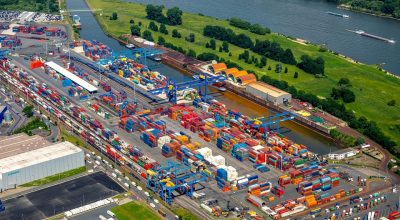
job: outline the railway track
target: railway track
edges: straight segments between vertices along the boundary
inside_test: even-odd
[[[0,69],[0,78],[2,78],[2,83],[7,83],[7,85],[11,86],[14,91],[19,94],[25,94],[26,98],[30,98],[29,102],[45,112],[55,121],[57,121],[64,126],[74,133],[78,135],[81,130],[85,130],[90,131],[90,136],[95,138],[95,143],[88,142],[88,140],[84,139],[87,143],[96,149],[112,161],[114,161],[118,167],[119,167],[123,170],[127,170],[131,176],[138,180],[144,185],[146,185],[146,181],[139,175],[146,170],[135,163],[128,157],[121,152],[117,151],[117,153],[127,164],[117,160],[106,153],[106,146],[112,144],[109,142],[104,140],[95,133],[92,128],[89,127],[79,121],[75,120],[73,116],[68,113],[58,109],[57,104],[53,103],[51,100],[41,97],[28,87],[23,84],[16,78],[4,72],[4,69]],[[175,219],[175,215],[165,206],[159,205],[163,207],[163,210],[168,210],[169,219]],[[56,114],[58,112],[52,113],[48,110],[51,109],[56,110],[63,113],[61,116]],[[184,205],[184,204],[177,200],[177,204]]]

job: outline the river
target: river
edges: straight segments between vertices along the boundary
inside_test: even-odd
[[[324,0],[172,0],[168,1],[164,0],[126,0],[129,1],[150,4],[162,4],[169,8],[177,6],[184,11],[203,14],[224,19],[234,17],[238,17],[249,21],[253,23],[258,23],[270,28],[274,32],[281,33],[286,35],[304,39],[316,44],[324,44],[332,50],[345,55],[361,62],[371,64],[380,64],[384,63],[383,68],[395,74],[400,75],[400,21],[388,18],[377,17],[365,14],[339,9],[337,9],[335,4],[328,3]],[[358,30],[358,29],[393,40],[398,41],[394,44],[357,35],[346,30]],[[348,19],[326,14],[327,11],[350,15]]]
[[[306,145],[311,150],[320,154],[326,154],[341,148],[329,139],[293,122],[284,122],[282,131],[286,131],[284,134],[294,141],[298,143]],[[94,17],[91,12],[73,12],[81,17],[82,30],[80,32],[82,39],[95,39],[109,46],[116,51],[125,50],[126,48],[117,41],[105,35],[101,28]],[[270,114],[269,110],[267,109],[229,92],[223,93],[218,93],[212,89],[211,90],[216,99],[222,102],[232,109],[235,109],[244,114],[254,117],[266,116]],[[148,60],[148,64],[152,69],[178,81],[183,81],[191,79],[191,77],[180,72],[163,64],[157,64],[150,60]],[[84,0],[67,0],[67,7],[69,10],[78,9],[87,9],[88,7]]]

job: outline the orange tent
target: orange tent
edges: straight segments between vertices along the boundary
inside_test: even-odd
[[[36,61],[31,61],[30,66],[31,69],[35,69],[43,66],[43,62],[39,60],[34,60]]]
[[[227,67],[225,63],[216,63],[218,64],[213,64],[210,66],[210,70],[214,73],[216,74],[217,73],[221,72],[223,70],[227,69]]]
[[[253,74],[248,74],[246,75],[240,76],[236,78],[236,80],[239,84],[244,85],[246,85],[250,83],[255,82],[257,81],[256,76]]]
[[[228,77],[229,74],[234,73],[240,71],[236,68],[230,68],[222,71],[220,71],[222,72],[220,73],[226,77]]]
[[[228,74],[228,76],[230,79],[231,80],[235,82],[237,77],[243,76],[248,74],[246,70],[241,70],[243,71],[239,71],[234,73]]]

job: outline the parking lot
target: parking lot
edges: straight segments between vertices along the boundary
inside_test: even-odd
[[[116,183],[103,172],[98,172],[47,188],[24,195],[18,197],[3,201],[6,208],[6,211],[0,214],[0,219],[29,219],[31,220],[42,219],[100,200],[111,197],[124,192],[124,189]]]
[[[15,11],[0,11],[0,22],[8,22],[12,21],[25,22],[33,22],[31,21],[38,22],[46,22],[57,21],[61,21],[62,19],[61,15],[45,14],[47,13],[31,12],[25,11],[21,12]]]

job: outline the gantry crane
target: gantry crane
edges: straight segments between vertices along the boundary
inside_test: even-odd
[[[167,161],[167,165],[159,168],[158,170],[152,171],[148,171],[147,180],[147,188],[151,189],[154,192],[159,194],[160,198],[170,205],[175,196],[173,192],[179,193],[180,195],[184,194],[190,197],[192,197],[194,190],[196,184],[207,180],[209,178],[201,172],[192,173],[189,167],[183,164],[178,164],[171,161]]]

